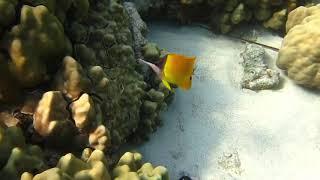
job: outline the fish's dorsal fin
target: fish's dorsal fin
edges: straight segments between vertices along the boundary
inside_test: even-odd
[[[170,56],[177,58],[175,59],[180,59],[194,61],[196,60],[196,57],[194,56],[190,56],[190,57],[180,54],[170,53],[172,54],[167,54],[167,59],[169,55]]]

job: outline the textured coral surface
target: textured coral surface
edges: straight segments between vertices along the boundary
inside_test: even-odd
[[[295,1],[241,0],[161,0],[135,1],[136,4],[115,0],[67,0],[63,1],[51,0],[0,0],[0,91],[1,113],[6,113],[5,120],[0,121],[0,176],[4,179],[46,179],[50,178],[63,179],[168,179],[168,170],[162,166],[154,167],[149,163],[141,163],[142,154],[126,152],[119,160],[119,147],[129,142],[142,142],[162,124],[160,113],[167,108],[174,94],[166,89],[159,78],[147,67],[136,62],[138,57],[157,64],[163,51],[156,45],[146,39],[147,27],[139,13],[152,17],[171,19],[177,19],[182,22],[205,22],[225,33],[230,31],[237,25],[254,21],[265,22],[264,26],[277,30],[283,29],[287,13],[291,11],[287,25],[288,34],[281,51],[278,65],[288,69],[290,77],[301,83],[318,86],[317,67],[318,52],[303,43],[318,36],[318,24],[317,7],[299,9],[292,11],[300,2]],[[305,51],[296,51],[286,50],[287,45],[291,50],[293,45]],[[302,43],[291,43],[298,41]]]
[[[318,50],[320,46],[320,42],[318,40],[320,36],[320,30],[319,26],[320,20],[320,10],[319,6],[313,6],[308,8],[304,7],[300,7],[294,10],[289,14],[289,18],[286,27],[288,32],[284,38],[281,49],[280,49],[277,61],[277,66],[282,69],[287,71],[289,77],[295,81],[298,84],[308,87],[320,88],[320,51]]]

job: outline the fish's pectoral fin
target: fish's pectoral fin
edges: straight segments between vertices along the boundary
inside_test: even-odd
[[[173,91],[173,90],[170,85],[169,82],[164,79],[162,79],[162,82],[166,88],[167,88],[171,91]]]

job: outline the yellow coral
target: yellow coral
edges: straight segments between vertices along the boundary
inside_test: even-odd
[[[88,94],[84,93],[86,94],[81,95],[81,97],[70,105],[72,113],[73,118],[77,127],[77,128],[82,129],[86,128],[91,124],[95,122],[96,115],[95,106],[93,101]]]
[[[21,10],[20,23],[12,28],[10,32],[4,37],[5,41],[4,45],[11,58],[10,66],[12,72],[23,87],[32,87],[48,79],[49,76],[48,71],[56,70],[57,65],[68,52],[71,51],[71,46],[69,41],[65,35],[63,26],[55,16],[49,12],[47,8],[42,5],[35,7],[24,5]]]
[[[71,153],[64,155],[66,156],[61,157],[56,167],[47,170],[33,177],[33,175],[27,172],[23,173],[21,179],[24,180],[45,180],[49,179],[64,180],[68,180],[72,179],[77,180],[111,180],[107,167],[106,160],[104,155],[102,151],[96,150],[87,155],[89,156],[87,160],[80,159],[76,157]],[[87,149],[83,150],[86,151]]]
[[[287,32],[296,25],[300,24],[306,17],[319,13],[320,13],[320,5],[315,6],[307,7],[301,6],[295,9],[288,14],[288,19],[286,23],[286,32]]]
[[[320,88],[320,53],[319,49],[320,45],[320,14],[318,13],[313,14],[318,7],[313,7],[311,12],[305,9],[301,12],[301,8],[293,11],[290,13],[288,22],[289,31],[285,37],[276,62],[278,67],[288,72],[288,76],[292,79],[298,84],[308,87]],[[296,19],[298,23],[290,23]],[[302,20],[301,19],[302,17],[306,17]]]

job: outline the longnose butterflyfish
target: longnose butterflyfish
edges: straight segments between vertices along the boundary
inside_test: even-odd
[[[172,92],[172,88],[170,84],[171,84],[175,85],[184,90],[188,90],[191,88],[192,84],[192,78],[195,68],[196,57],[187,57],[183,55],[177,54],[169,54],[162,58],[161,61],[161,65],[159,66],[141,59],[139,59],[139,62],[146,64],[152,68],[152,69],[158,76],[162,81],[165,86]]]

